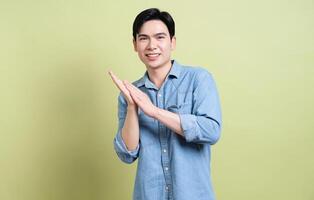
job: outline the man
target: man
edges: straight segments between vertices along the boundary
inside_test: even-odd
[[[175,24],[168,12],[161,12],[157,9],[148,9],[141,12],[135,19],[133,26],[133,42],[134,48],[147,70],[143,77],[131,84],[127,81],[122,81],[110,71],[109,73],[114,82],[121,92],[118,98],[118,108],[119,126],[114,141],[115,152],[123,162],[131,163],[138,159],[137,173],[134,187],[133,200],[162,200],[166,199],[185,200],[211,200],[215,198],[211,182],[210,169],[211,145],[215,144],[220,137],[221,121],[220,103],[214,80],[209,72],[199,67],[182,66],[176,61],[171,59],[171,53],[175,48],[176,44],[175,31]]]

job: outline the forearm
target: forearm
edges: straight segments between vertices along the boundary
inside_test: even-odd
[[[139,124],[138,119],[137,108],[135,107],[128,107],[127,110],[126,118],[122,130],[122,138],[126,146],[129,151],[135,150],[139,143]]]
[[[184,137],[188,142],[203,143],[208,143],[212,144],[216,143],[220,136],[220,125],[216,121],[203,116],[187,115],[183,115],[179,116],[177,113],[173,113],[169,111],[158,108],[156,108],[154,118],[159,121],[170,129],[174,132]]]
[[[154,116],[153,117],[157,120],[159,121],[167,127],[176,133],[183,136],[183,131],[182,129],[179,115],[163,109],[157,108],[156,107],[156,111]]]

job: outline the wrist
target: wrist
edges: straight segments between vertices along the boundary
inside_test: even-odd
[[[158,119],[158,117],[160,114],[161,109],[158,107],[154,107],[154,110],[152,118],[157,119]]]
[[[137,112],[137,106],[135,105],[128,105],[127,107],[127,111],[136,112]]]

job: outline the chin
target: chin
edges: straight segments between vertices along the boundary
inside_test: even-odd
[[[148,63],[145,65],[152,69],[156,69],[160,67],[161,66],[163,66],[159,63]]]
[[[153,61],[143,60],[141,61],[148,67],[153,68],[157,68],[162,64],[159,62],[155,62],[157,61],[153,62],[155,61],[151,62]]]

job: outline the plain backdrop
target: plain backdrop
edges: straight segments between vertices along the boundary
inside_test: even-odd
[[[182,64],[205,67],[213,74],[220,94],[223,116],[223,128],[221,140],[212,148],[212,177],[217,200],[314,200],[314,143],[314,89],[314,4],[312,0],[270,0],[258,1],[252,0],[190,1],[106,0],[32,1],[0,0],[0,200],[129,200],[132,195],[136,164],[128,165],[121,162],[112,148],[117,126],[117,97],[119,92],[112,83],[106,72],[111,68],[120,78],[135,81],[145,73],[145,67],[139,60],[132,46],[132,24],[135,17],[143,9],[156,7],[170,12],[176,23],[177,48],[172,57]]]

